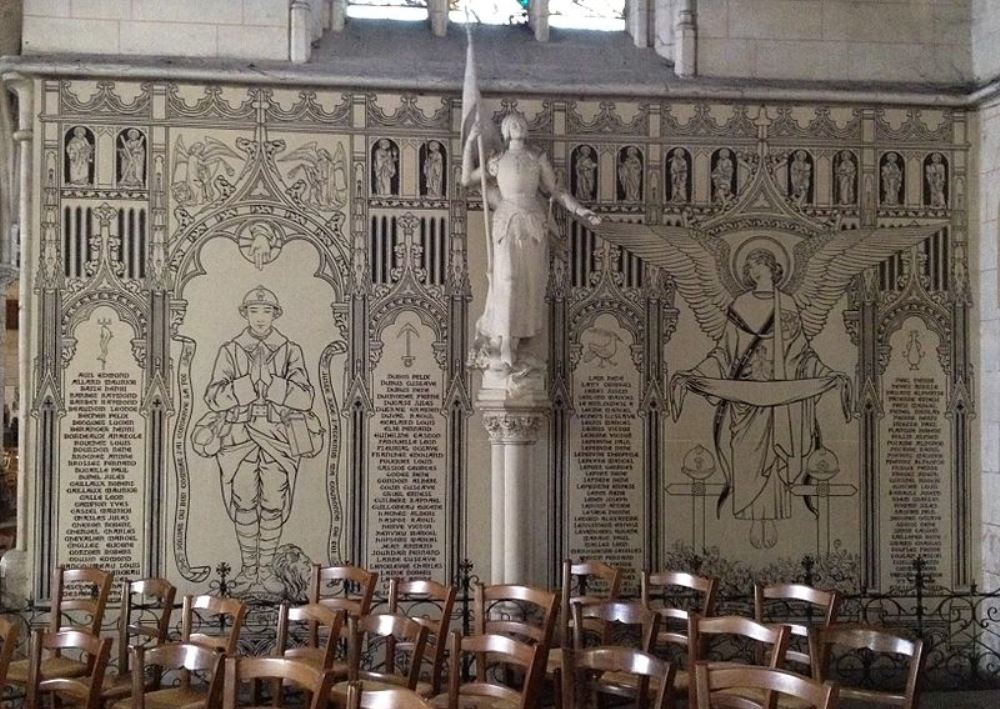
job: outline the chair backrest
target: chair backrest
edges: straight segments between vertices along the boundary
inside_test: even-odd
[[[568,647],[573,640],[569,631],[572,615],[572,603],[577,602],[585,604],[617,599],[622,579],[622,573],[620,569],[612,567],[601,561],[583,561],[574,564],[571,559],[564,559],[562,571],[562,586],[560,596],[560,641],[563,647]]]
[[[449,706],[454,706],[459,696],[488,697],[508,702],[518,709],[533,709],[539,705],[547,655],[541,645],[527,643],[505,635],[483,634],[463,637],[457,632],[452,632],[450,644],[451,667],[449,673]],[[497,664],[519,669],[523,675],[523,683],[520,690],[497,683],[496,677],[507,673],[493,671]],[[472,681],[461,683],[464,655],[476,655],[476,674]]]
[[[542,647],[546,658],[551,644],[556,619],[557,595],[542,589],[520,585],[487,585],[475,584],[474,591],[476,611],[475,616],[475,633],[479,635],[494,634],[509,636],[522,641],[527,640]]]
[[[347,702],[347,709],[432,709],[433,705],[413,691],[405,688],[381,689],[375,691],[363,692],[360,682],[351,682],[348,687]]]
[[[585,636],[589,629],[593,628],[596,620],[601,645],[622,645],[618,642],[614,642],[613,632],[615,624],[640,627],[641,632],[637,649],[646,652],[652,652],[660,621],[660,615],[637,602],[613,601],[585,604],[575,601],[572,606],[573,618],[574,648],[581,649],[585,647]]]
[[[452,585],[445,585],[431,580],[419,579],[402,580],[394,578],[390,580],[388,606],[389,613],[410,617],[428,629],[427,643],[424,655],[424,662],[431,665],[431,681],[433,693],[437,695],[440,691],[448,632],[456,595],[456,588]]]
[[[696,614],[692,614],[689,623],[689,664],[706,659],[705,655],[708,643],[712,636],[728,635],[754,641],[759,651],[755,653],[755,658],[760,665],[766,660],[769,667],[782,668],[790,635],[790,628],[782,624],[768,625],[740,616],[720,616],[709,618],[703,618]]]
[[[747,665],[713,664],[700,661],[695,665],[695,679],[697,699],[697,709],[721,709],[727,707],[742,709],[755,705],[769,709],[775,705],[775,700],[783,696],[801,700],[802,705],[822,709],[834,709],[838,699],[838,688],[834,683],[815,680],[786,670]],[[763,690],[762,701],[758,704],[740,693],[727,694],[724,690],[737,689]]]
[[[120,673],[124,673],[129,666],[129,650],[133,637],[143,644],[157,645],[166,642],[176,591],[175,587],[164,578],[148,578],[131,582],[122,580],[122,605],[119,618],[118,637],[118,667]],[[140,603],[136,604],[134,600],[135,595],[141,597]],[[137,612],[137,617],[133,621],[133,612]]]
[[[235,709],[238,705],[239,688],[241,683],[252,680],[269,679],[291,684],[311,694],[309,709],[326,709],[335,676],[333,670],[318,668],[312,665],[289,658],[269,657],[230,656],[225,659],[225,680],[223,704],[224,709]],[[281,706],[280,686],[276,681],[275,686],[279,688],[273,699],[273,706]]]
[[[801,584],[776,584],[765,586],[755,582],[754,591],[755,619],[759,622],[783,623],[791,628],[792,642],[799,638],[799,642],[808,644],[809,627],[826,628],[835,623],[840,603],[839,594],[835,591],[825,591]],[[786,660],[807,666],[812,670],[812,663],[808,647],[804,649],[789,647],[786,651]],[[768,613],[768,607],[782,609],[777,615]]]
[[[42,692],[58,692],[62,695],[74,698],[86,709],[99,709],[101,702],[101,691],[105,673],[110,657],[112,638],[103,638],[82,630],[63,630],[55,632],[38,629],[33,633],[30,651],[25,709],[36,709],[41,706],[40,700]],[[87,676],[71,678],[57,677],[44,679],[41,672],[43,651],[58,653],[65,650],[77,651],[87,656]]]
[[[603,646],[584,650],[576,649],[563,649],[562,709],[585,709],[590,695],[590,682],[594,673],[611,672],[628,674],[637,677],[637,703],[640,709],[648,705],[650,679],[656,679],[658,688],[651,709],[665,709],[673,704],[673,692],[675,673],[674,665],[641,650],[615,646]]]
[[[318,603],[312,603],[290,608],[287,603],[283,603],[279,609],[275,649],[274,655],[298,658],[312,658],[318,666],[328,669],[333,666],[347,615],[345,610],[334,610]],[[309,627],[306,644],[298,647],[289,647],[290,625],[294,623],[306,623]]]
[[[7,671],[17,646],[19,638],[19,629],[17,625],[5,618],[0,618],[0,641],[2,641],[2,648],[0,648],[0,691],[6,686],[6,681]]]
[[[230,655],[236,652],[240,634],[247,610],[246,604],[236,599],[215,597],[210,595],[186,595],[183,602],[182,613],[182,641],[220,650]],[[197,612],[200,618],[205,615],[219,616],[221,634],[209,634],[195,631],[194,616]]]
[[[840,685],[840,696],[843,698],[890,704],[906,709],[914,709],[917,703],[918,681],[924,662],[923,641],[911,640],[888,629],[857,625],[835,625],[811,634],[811,654],[815,659],[814,666],[816,670],[815,678],[819,680],[836,679]],[[894,654],[908,658],[904,689],[900,691],[878,690],[852,687],[844,683],[841,677],[831,677],[829,669],[833,656],[832,650],[835,646],[852,650],[866,649],[874,653]]]
[[[348,621],[351,628],[351,651],[349,665],[350,679],[355,680],[359,679],[380,681],[395,684],[412,690],[416,688],[418,682],[428,634],[427,628],[414,620],[403,616],[388,614],[370,614],[358,619],[351,616]],[[360,670],[361,658],[366,638],[370,644],[373,638],[384,638],[386,642],[384,650],[382,670]],[[397,654],[401,651],[407,653],[409,657],[407,664],[400,662],[397,668]],[[399,674],[396,669],[405,667],[408,663],[408,669],[405,674]]]
[[[672,644],[687,648],[688,642],[687,630],[690,614],[695,611],[702,617],[710,617],[714,615],[716,595],[719,583],[717,578],[699,576],[679,571],[668,571],[650,572],[643,570],[641,577],[641,596],[643,605],[660,614],[662,619],[657,644]],[[687,593],[700,595],[700,604],[696,607],[685,607],[668,603],[668,589],[682,589]]]
[[[378,574],[358,566],[344,565],[322,566],[318,564],[313,564],[309,587],[309,603],[321,603],[336,610],[345,609],[349,615],[359,617],[369,613],[371,604],[378,578]]]
[[[52,611],[49,627],[50,633],[61,630],[84,629],[95,635],[100,631],[103,618],[113,582],[113,574],[94,567],[67,568],[63,565],[58,565],[54,571],[52,586],[53,590]],[[64,624],[63,616],[71,612],[78,612],[88,621],[80,624],[72,623],[72,617],[68,618],[70,624]],[[82,585],[87,588],[84,595],[68,595],[67,586]]]
[[[209,677],[206,695],[206,707],[216,707],[220,704],[223,682],[223,670],[222,665],[225,655],[214,649],[190,643],[165,643],[153,647],[135,646],[131,648],[132,663],[132,709],[144,709],[148,678],[148,670],[153,669],[155,680],[152,690],[159,689],[159,681],[163,669],[182,670],[207,673]],[[186,686],[190,680],[187,672],[181,672],[181,683]]]

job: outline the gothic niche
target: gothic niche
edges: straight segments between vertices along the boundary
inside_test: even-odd
[[[573,197],[582,202],[593,202],[596,198],[596,187],[598,183],[599,169],[596,150],[591,145],[580,145],[573,150],[571,156],[570,186]]]
[[[814,164],[812,156],[805,150],[797,149],[792,152],[788,160],[788,196],[800,205],[813,203],[814,183]]]
[[[128,128],[123,130],[118,134],[116,144],[116,171],[117,183],[119,187],[145,188],[146,182],[146,139],[143,133],[137,128]]]
[[[945,209],[948,205],[948,191],[949,187],[948,172],[948,161],[941,152],[933,152],[924,159],[923,167],[924,177],[923,200],[924,205],[933,209]]]
[[[880,158],[879,169],[880,183],[879,190],[880,206],[885,207],[898,207],[902,205],[905,193],[905,163],[903,157],[898,152],[887,152]]]
[[[393,140],[386,138],[379,138],[374,143],[371,154],[371,187],[373,195],[379,197],[395,196],[399,194],[400,152],[398,146]]]
[[[445,149],[439,141],[431,140],[421,145],[419,153],[420,170],[419,181],[420,195],[434,199],[442,199],[447,197],[447,172],[446,168],[447,162]]]
[[[692,179],[691,156],[688,151],[680,147],[676,147],[667,152],[666,163],[665,197],[666,203],[685,203],[689,201],[692,190]]]
[[[835,204],[839,206],[853,206],[857,204],[858,182],[857,158],[850,150],[841,150],[835,157],[833,163],[833,188]]]
[[[88,128],[84,126],[74,126],[68,130],[65,136],[65,149],[64,166],[65,184],[72,186],[90,186],[94,184],[95,172],[95,140],[94,133]]]
[[[710,162],[711,170],[711,195],[713,203],[726,204],[737,194],[737,181],[736,166],[733,151],[728,148],[720,148],[712,153]]]
[[[643,198],[643,183],[644,161],[641,151],[638,147],[629,145],[622,148],[618,151],[617,174],[617,201],[632,202],[641,202]]]

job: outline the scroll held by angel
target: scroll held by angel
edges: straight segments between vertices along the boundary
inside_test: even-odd
[[[924,226],[825,232],[798,241],[790,253],[779,236],[759,234],[744,238],[731,252],[727,242],[681,226],[606,224],[597,230],[600,237],[619,245],[668,273],[703,331],[716,343],[701,361],[674,374],[670,383],[670,406],[675,421],[681,416],[687,393],[703,397],[715,410],[710,433],[725,481],[716,506],[720,514],[728,505],[734,518],[750,522],[750,543],[757,548],[771,548],[777,543],[777,522],[793,517],[792,485],[808,483],[810,454],[823,451],[823,432],[816,411],[821,397],[838,391],[843,414],[849,422],[853,409],[851,378],[826,366],[811,344],[825,327],[829,313],[846,292],[851,280],[861,272],[931,236],[940,226]]]
[[[546,313],[545,298],[549,269],[549,239],[557,233],[551,210],[542,196],[549,196],[549,204],[558,203],[575,216],[596,227],[601,219],[558,185],[553,168],[545,154],[527,145],[528,127],[523,116],[511,112],[501,121],[502,142],[482,139],[487,136],[477,122],[468,134],[463,155],[463,184],[467,187],[479,187],[483,193],[489,249],[488,269],[488,290],[483,313],[479,319],[471,357],[473,364],[483,369],[504,370],[515,377],[540,368],[541,360],[529,352],[532,340],[543,330]]]

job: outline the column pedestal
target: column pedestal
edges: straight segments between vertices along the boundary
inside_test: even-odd
[[[477,408],[482,412],[484,425],[491,439],[491,546],[492,550],[490,581],[494,584],[529,584],[533,582],[531,570],[531,543],[536,533],[543,533],[543,526],[534,524],[530,516],[531,478],[535,445],[549,412],[549,403],[543,387],[533,387],[514,396],[505,388],[484,388],[477,395]]]

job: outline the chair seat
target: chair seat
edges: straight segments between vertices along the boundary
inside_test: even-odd
[[[634,690],[638,684],[638,676],[623,672],[605,672],[600,677],[599,686],[606,686],[610,688],[621,688],[625,689],[630,688]],[[677,690],[687,690],[689,685],[689,676],[686,670],[677,670],[675,674],[674,688]],[[650,678],[649,688],[652,693],[659,689],[659,681],[655,678]]]
[[[86,663],[63,656],[43,658],[40,669],[42,678],[47,679],[57,677],[77,677],[86,675],[88,671]],[[27,684],[29,661],[25,659],[12,662],[8,666],[7,678],[8,682],[19,684]]]
[[[362,692],[384,691],[385,690],[399,689],[404,685],[396,684],[391,682],[368,679],[362,679],[360,682]],[[337,695],[338,699],[346,698],[350,682],[346,681],[336,683],[331,690],[332,695]],[[415,693],[424,698],[430,697],[433,692],[433,688],[430,682],[418,682],[416,688],[414,689]]]
[[[146,709],[174,709],[178,707],[190,705],[203,705],[206,700],[206,690],[193,687],[173,687],[145,693],[144,698]],[[132,709],[131,695],[127,698],[120,700],[111,705],[111,709]]]
[[[744,698],[757,703],[764,704],[766,691],[755,688],[728,688],[730,689],[720,690],[712,694],[722,694]],[[789,709],[807,709],[813,705],[806,701],[799,698],[781,694],[777,695],[777,706]]]
[[[507,700],[490,697],[460,695],[458,699],[458,707],[461,709],[517,709],[518,704]],[[438,695],[429,702],[435,707],[445,708],[449,706],[449,698],[447,693]]]

